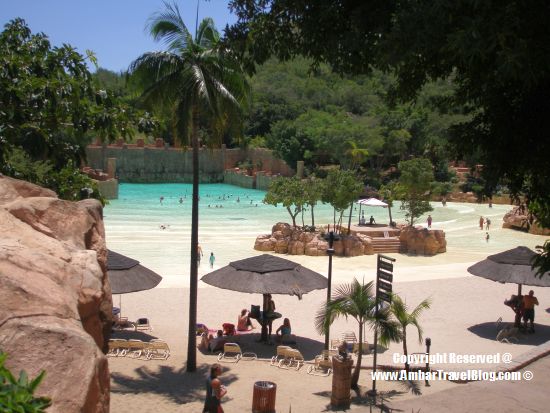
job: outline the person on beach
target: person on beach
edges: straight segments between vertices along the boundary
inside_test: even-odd
[[[534,327],[534,319],[535,313],[534,306],[539,304],[538,299],[534,295],[534,291],[530,289],[529,295],[523,296],[523,316],[524,326],[527,330],[527,322],[530,321],[530,327],[529,332],[533,333],[535,332]]]
[[[221,398],[227,394],[227,390],[225,386],[221,384],[221,382],[218,377],[222,374],[222,368],[220,364],[216,363],[211,366],[210,373],[206,381],[206,397],[204,406],[203,413],[224,413],[223,409],[221,405]]]
[[[284,318],[283,323],[276,331],[276,341],[281,342],[283,338],[283,336],[292,334],[291,333],[291,327],[289,318]]]
[[[215,260],[215,257],[212,251],[211,254],[209,258],[210,268],[213,268]]]
[[[202,255],[203,257],[203,252],[201,247],[199,243],[197,246],[197,260],[199,265],[200,265],[201,259]]]
[[[374,217],[373,218],[372,214],[369,220],[369,224],[372,225],[376,224]]]
[[[427,222],[427,227],[430,228],[431,228],[432,223],[432,219],[431,215],[428,215]]]
[[[490,236],[488,232],[487,231],[485,236],[486,242],[489,242]]]
[[[162,196],[161,195],[159,199],[160,201],[161,206],[163,203],[164,197]]]
[[[489,230],[490,228],[491,222],[490,218],[487,218],[485,222],[486,224],[486,230]]]
[[[479,222],[479,226],[482,231],[484,227],[484,220],[483,216],[480,216]]]
[[[270,316],[275,312],[276,308],[274,301],[272,298],[271,294],[267,294],[267,303],[266,310],[264,316],[267,322],[269,336],[271,336],[272,332],[272,328],[273,318]]]
[[[248,331],[255,328],[253,325],[249,315],[249,311],[245,309],[242,309],[240,315],[238,316],[237,329],[239,331]]]

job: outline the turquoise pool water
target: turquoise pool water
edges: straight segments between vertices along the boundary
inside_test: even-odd
[[[189,266],[192,188],[190,184],[120,184],[119,199],[111,201],[104,209],[107,244],[109,248],[137,259],[165,277],[161,286],[186,286]],[[212,251],[216,255],[215,269],[234,260],[260,253],[253,250],[255,238],[260,234],[269,233],[275,222],[291,222],[287,209],[263,204],[264,191],[247,189],[224,184],[200,184],[199,241],[205,255],[199,270],[201,275],[211,270],[206,259]],[[506,205],[495,205],[490,209],[487,205],[450,203],[445,208],[439,203],[432,203],[433,228],[445,230],[448,246],[448,253],[439,255],[427,261],[425,257],[418,257],[422,265],[451,263],[457,261],[475,261],[475,258],[519,245],[535,246],[545,239],[514,231],[501,229],[502,217],[511,207]],[[315,207],[316,225],[333,223],[332,208],[326,204]],[[372,214],[378,223],[389,223],[387,208],[367,208],[364,215],[368,219]],[[490,243],[485,242],[485,231],[480,231],[478,225],[479,215],[490,217],[492,222]],[[404,223],[404,216],[397,202],[392,211],[393,220]],[[344,267],[352,263],[372,259],[365,257],[343,258],[341,262]],[[308,257],[307,259],[321,261],[320,269],[326,266],[322,257]],[[427,214],[418,220],[419,224],[426,225]],[[310,211],[304,217],[306,225],[310,223]],[[358,207],[351,219],[358,222]],[[296,220],[301,225],[301,216]],[[302,258],[294,257],[299,263]],[[407,258],[411,265],[417,265]],[[164,198],[161,204],[160,197]]]

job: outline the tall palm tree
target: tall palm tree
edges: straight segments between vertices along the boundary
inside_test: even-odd
[[[188,338],[187,371],[196,371],[196,321],[198,272],[197,261],[199,216],[198,211],[199,181],[199,128],[201,120],[208,122],[209,132],[220,137],[229,124],[234,128],[233,132],[240,132],[235,126],[240,118],[241,104],[247,95],[248,90],[247,83],[240,66],[232,57],[230,51],[220,46],[220,36],[211,18],[206,18],[201,22],[194,39],[184,23],[177,5],[164,2],[164,10],[152,15],[147,26],[155,41],[163,40],[167,47],[167,51],[145,53],[134,61],[129,68],[130,75],[137,79],[144,89],[142,96],[143,102],[160,105],[170,110],[175,123],[178,139],[183,142],[191,141],[193,177],[190,279],[189,329]]]
[[[425,310],[430,308],[431,303],[430,299],[425,299],[420,303],[410,312],[406,303],[397,295],[392,295],[392,302],[390,306],[390,313],[397,322],[399,326],[399,337],[403,344],[403,354],[406,358],[405,369],[408,372],[410,368],[407,358],[408,354],[407,345],[407,327],[411,325],[417,328],[419,343],[422,343],[422,338],[423,332],[419,322],[420,315]],[[381,342],[385,344],[391,341],[395,341],[393,337],[386,337],[382,334],[381,338]]]
[[[351,387],[357,390],[362,359],[363,339],[363,331],[366,323],[372,328],[378,328],[380,335],[388,339],[397,341],[399,338],[399,332],[398,327],[395,321],[390,320],[388,308],[379,309],[377,320],[376,315],[376,298],[373,292],[374,289],[372,281],[366,284],[360,283],[355,278],[352,283],[339,285],[332,294],[331,300],[327,303],[323,305],[316,315],[315,324],[316,328],[320,334],[325,333],[336,319],[342,316],[355,318],[359,325],[359,345],[357,361],[352,377]]]

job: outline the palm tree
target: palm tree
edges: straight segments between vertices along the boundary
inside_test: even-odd
[[[230,124],[237,131],[235,119],[240,120],[241,104],[247,95],[248,89],[246,81],[240,66],[232,57],[229,51],[220,46],[220,36],[211,18],[207,18],[202,21],[194,39],[188,30],[181,16],[177,5],[164,2],[164,10],[151,16],[147,26],[153,39],[165,41],[168,51],[145,53],[134,61],[129,68],[130,75],[145,88],[141,99],[148,104],[155,104],[169,109],[174,120],[179,141],[186,142],[191,141],[193,178],[191,245],[189,323],[188,342],[187,371],[196,371],[196,324],[198,272],[197,263],[198,238],[199,154],[199,128],[201,120],[207,120],[210,134],[220,136]]]
[[[357,390],[362,358],[363,338],[363,332],[365,324],[369,324],[371,328],[378,328],[380,335],[393,341],[399,340],[399,331],[396,322],[389,319],[389,309],[385,308],[379,309],[378,316],[376,320],[376,299],[373,293],[373,281],[366,284],[360,283],[355,278],[352,283],[339,285],[335,290],[330,301],[323,305],[316,315],[315,324],[316,328],[320,334],[325,333],[336,319],[342,316],[355,318],[359,325],[359,345],[357,361],[352,377],[351,387]]]
[[[408,373],[410,367],[407,358],[408,354],[407,345],[407,327],[411,325],[415,326],[418,332],[419,343],[422,343],[422,338],[423,332],[419,322],[419,317],[424,310],[430,308],[431,303],[430,299],[423,300],[412,312],[408,312],[409,309],[406,303],[397,295],[392,295],[392,302],[390,306],[390,313],[397,322],[399,326],[399,337],[403,344],[403,354],[406,358],[405,365],[405,369]],[[382,334],[381,338],[381,342],[385,344],[391,341],[396,341],[391,337],[386,337]]]

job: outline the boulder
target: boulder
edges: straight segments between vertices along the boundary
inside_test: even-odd
[[[317,236],[310,242],[305,245],[305,255],[312,256],[327,256],[328,243],[322,238]]]
[[[0,176],[0,286],[0,348],[8,354],[7,367],[17,374],[24,369],[32,378],[45,369],[46,375],[36,394],[53,398],[48,412],[109,412],[110,382],[107,359],[101,350],[106,350],[112,322],[112,307],[110,287],[106,273],[106,252],[101,204],[94,200],[75,202],[59,200],[53,192],[22,181]]]
[[[281,238],[276,240],[274,247],[274,252],[282,254],[284,254],[288,253],[288,247],[290,239],[291,238],[287,237],[285,238]]]
[[[349,236],[345,236],[342,241],[344,248],[344,252],[345,256],[352,257],[357,256],[364,255],[364,246],[360,238],[356,236],[353,235]]]
[[[280,231],[281,232],[283,237],[288,237],[291,235],[292,231],[292,226],[286,223],[279,222],[273,226],[272,231],[273,234]]]
[[[372,255],[376,252],[374,252],[373,242],[371,237],[363,234],[356,234],[357,237],[363,245],[363,251],[364,255]]]
[[[425,228],[421,228],[407,227],[400,232],[400,240],[405,247],[408,253],[422,255],[434,255],[438,253],[446,252],[446,244],[445,235],[442,230],[429,230]]]
[[[260,251],[273,251],[276,241],[275,237],[274,239],[270,234],[266,234],[258,236],[255,242],[254,249]]]
[[[532,215],[528,215],[528,211],[516,206],[510,211],[504,215],[503,220],[502,228],[512,229],[526,231],[532,234],[537,235],[542,235],[546,236],[550,235],[550,228],[545,228],[541,227],[538,221]]]
[[[291,240],[288,245],[288,253],[291,255],[304,255],[305,249],[305,244],[301,241],[295,240]]]

